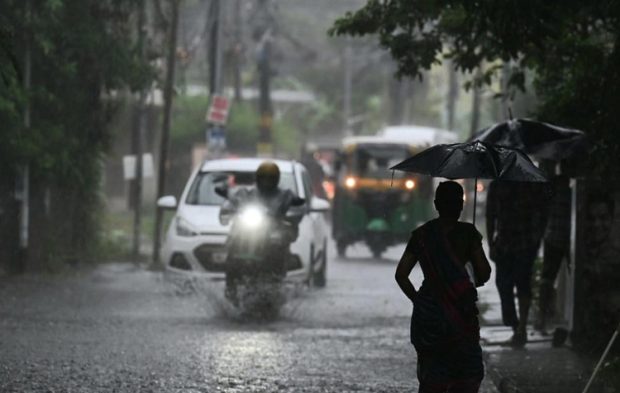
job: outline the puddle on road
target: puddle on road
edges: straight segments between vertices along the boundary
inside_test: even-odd
[[[6,308],[27,309],[38,314],[49,314],[51,318],[64,317],[74,319],[86,318],[103,323],[107,321],[124,322],[159,321],[174,325],[220,325],[229,329],[286,329],[292,327],[349,327],[375,325],[391,325],[396,320],[410,317],[410,306],[393,282],[394,263],[368,263],[356,261],[354,254],[351,259],[344,260],[334,259],[330,261],[327,288],[310,289],[303,285],[286,285],[286,301],[277,319],[270,321],[248,320],[224,298],[224,283],[204,280],[189,280],[185,277],[174,279],[163,273],[148,271],[129,264],[108,264],[99,266],[93,271],[78,277],[45,281],[47,290],[27,291],[28,296],[5,296]],[[14,285],[20,288],[25,284],[21,282]],[[391,250],[386,256],[397,253]]]
[[[174,280],[164,279],[168,295],[183,303],[192,304],[195,309],[199,309],[207,320],[218,320],[232,322],[242,325],[266,325],[298,319],[300,307],[308,295],[308,290],[305,285],[288,283],[281,288],[281,293],[284,303],[275,317],[271,316],[263,317],[256,313],[248,313],[230,303],[224,296],[224,283],[194,277],[190,279],[181,279]]]

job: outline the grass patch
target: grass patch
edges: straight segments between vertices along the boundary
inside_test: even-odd
[[[108,211],[104,215],[101,234],[97,252],[100,261],[128,261],[133,260],[132,250],[133,240],[133,223],[134,217],[133,212],[129,211],[112,212]],[[141,259],[147,257],[152,249],[155,226],[155,211],[151,210],[143,212],[141,223]],[[175,213],[170,211],[164,211],[162,236],[164,236],[167,229]]]

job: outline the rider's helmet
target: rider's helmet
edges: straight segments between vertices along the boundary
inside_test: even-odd
[[[274,162],[270,161],[262,162],[256,171],[256,184],[258,189],[260,193],[265,194],[271,194],[275,192],[278,188],[280,177],[280,172],[278,166]]]

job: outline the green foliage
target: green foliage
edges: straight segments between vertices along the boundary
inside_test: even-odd
[[[238,152],[249,153],[255,151],[258,139],[259,121],[259,117],[256,108],[249,103],[244,102],[242,103],[233,103],[231,108],[229,120],[227,128],[227,143],[230,150]]]
[[[232,103],[230,115],[227,127],[227,142],[229,151],[242,154],[255,154],[259,133],[259,115],[254,103],[242,102],[240,103]],[[276,152],[293,155],[298,154],[300,145],[298,129],[291,124],[286,118],[275,118],[272,129],[272,139]]]
[[[535,88],[540,100],[540,107],[536,114],[541,119],[582,129],[590,133],[594,144],[589,167],[603,176],[617,176],[617,169],[620,164],[620,136],[614,110],[620,103],[620,40],[620,3],[601,0],[586,2],[574,0],[533,1],[483,0],[474,2],[466,0],[369,0],[364,7],[337,20],[329,32],[334,35],[363,35],[376,34],[381,45],[389,50],[396,61],[399,75],[419,76],[447,56],[460,71],[471,72],[484,63],[493,63],[499,60],[510,64],[512,68],[508,83],[512,89],[525,89],[527,70],[533,71]],[[500,66],[488,69],[475,83],[489,84],[499,70]]]
[[[173,150],[181,150],[185,152],[194,143],[204,142],[206,125],[205,116],[209,103],[209,96],[180,96],[175,100],[171,133],[171,141]],[[254,103],[246,102],[236,103],[232,101],[227,127],[227,144],[230,151],[237,154],[250,155],[255,153],[259,131],[259,115]],[[298,132],[286,119],[275,119],[273,127],[272,135],[277,151],[292,154],[297,154],[299,149]]]
[[[96,257],[97,261],[105,262],[114,261],[132,261],[133,216],[124,212],[118,212],[106,211],[101,214],[100,220],[102,227],[102,233],[100,238],[93,253]],[[141,229],[143,244],[153,237],[154,231],[154,212],[146,210],[141,222]],[[175,212],[165,211],[163,219],[163,227],[167,228],[172,220]]]
[[[76,165],[76,158],[92,154],[96,160],[108,141],[106,126],[114,107],[113,101],[102,99],[109,92],[131,84],[137,88],[136,80],[144,84],[152,73],[143,71],[149,69],[138,61],[136,53],[127,38],[131,12],[135,10],[136,1],[31,0],[31,10],[27,12],[25,1],[7,0],[0,7],[0,15],[8,16],[5,26],[11,39],[6,45],[13,49],[9,52],[16,58],[23,59],[26,37],[31,36],[32,88],[30,93],[32,128],[23,131],[22,118],[27,96],[22,83],[15,76],[0,88],[0,117],[3,121],[1,155],[9,154],[13,163],[30,162],[47,174],[72,181],[83,181]],[[137,79],[137,74],[147,74]]]
[[[276,121],[272,131],[276,153],[283,153],[290,156],[296,156],[300,153],[301,145],[297,129],[287,122],[280,120],[282,121]]]
[[[205,141],[205,130],[207,126],[205,117],[209,103],[209,96],[180,96],[175,98],[171,131],[171,141],[173,150],[183,149],[186,153],[187,147],[194,143],[200,143]],[[259,118],[256,109],[248,103],[232,103],[227,128],[227,140],[229,148],[235,152],[251,152],[255,150],[258,137],[258,130]]]
[[[170,135],[172,144],[181,143],[185,141],[204,140],[205,136],[204,132],[205,128],[205,117],[209,102],[209,96],[190,96],[182,95],[175,98],[173,105],[172,122]]]
[[[135,89],[150,83],[155,75],[146,62],[141,62],[132,34],[135,30],[135,17],[139,0],[5,0],[0,3],[0,122],[0,174],[12,173],[19,165],[29,164],[31,173],[33,194],[32,206],[37,206],[43,200],[46,188],[50,193],[49,211],[45,213],[33,208],[32,233],[34,239],[39,239],[31,247],[42,248],[41,255],[76,254],[87,251],[96,238],[98,231],[97,211],[100,207],[101,160],[110,140],[109,122],[117,107],[113,94],[128,87]],[[32,71],[31,89],[24,88],[26,48],[30,48]],[[31,126],[27,129],[22,125],[28,102],[30,103]],[[48,249],[55,246],[59,252]]]

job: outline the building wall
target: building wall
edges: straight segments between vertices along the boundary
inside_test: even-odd
[[[620,319],[620,193],[613,189],[613,185],[602,181],[580,180],[577,182],[576,203],[575,288],[573,340],[578,347],[594,353],[600,352],[610,338]]]

